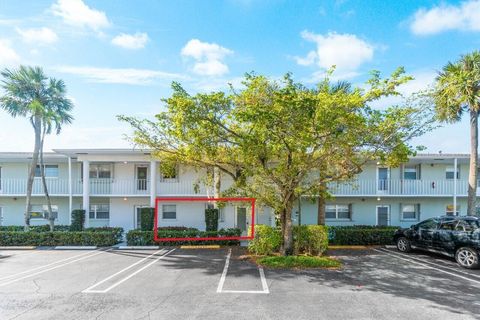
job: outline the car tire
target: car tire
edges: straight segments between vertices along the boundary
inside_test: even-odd
[[[455,259],[460,266],[464,268],[471,269],[477,269],[480,267],[479,256],[478,252],[475,250],[471,248],[467,247],[462,247],[457,250],[455,255]]]
[[[407,238],[403,237],[399,237],[396,241],[397,249],[402,252],[409,252],[412,250],[410,241]]]

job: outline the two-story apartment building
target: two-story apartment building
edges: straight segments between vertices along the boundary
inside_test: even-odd
[[[159,168],[159,162],[151,158],[150,153],[138,150],[118,149],[63,149],[45,154],[45,172],[54,210],[57,215],[56,224],[70,224],[72,209],[88,208],[86,226],[119,226],[129,230],[139,227],[139,208],[153,206],[157,197],[213,196],[213,190],[202,183],[203,173],[180,165],[175,173],[163,174]],[[469,155],[464,154],[423,154],[415,157],[399,168],[387,168],[375,163],[369,163],[355,181],[329,186],[334,196],[326,205],[326,224],[337,225],[395,225],[406,226],[428,217],[446,214],[466,214],[466,204]],[[22,225],[28,172],[31,154],[27,153],[0,153],[0,225]],[[203,203],[189,203],[172,201],[161,205],[159,217],[159,226],[184,226],[204,228]],[[245,230],[251,222],[246,207],[228,206],[221,211],[219,227],[238,227]],[[46,224],[46,203],[40,178],[36,177],[33,191],[32,224]],[[294,223],[317,224],[317,199],[303,198],[300,209],[294,208]],[[269,208],[257,208],[256,223],[272,225],[276,222],[274,216]],[[231,182],[224,178],[221,188],[227,188]]]

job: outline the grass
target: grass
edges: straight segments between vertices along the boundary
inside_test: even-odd
[[[270,256],[260,257],[256,259],[257,263],[263,266],[271,268],[288,269],[298,269],[321,268],[336,268],[341,267],[342,263],[338,260],[323,256],[304,256],[301,255],[297,256]]]

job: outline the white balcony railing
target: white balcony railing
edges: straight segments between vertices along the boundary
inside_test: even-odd
[[[398,180],[390,179],[388,180],[358,180],[347,183],[333,183],[329,185],[329,191],[335,196],[374,196],[378,195],[409,196],[450,196],[454,194],[454,180]],[[150,195],[150,181],[143,179],[90,179],[90,195],[115,195],[119,196],[138,195]],[[213,195],[213,189],[201,183],[197,183],[191,180],[181,180],[157,181],[157,195],[161,196],[188,195]],[[27,179],[0,179],[0,195],[17,195],[26,195]],[[69,179],[50,179],[46,180],[50,195],[69,195]],[[467,196],[468,180],[457,180],[456,194],[460,196]],[[78,196],[82,195],[83,185],[82,180],[72,180],[72,194]],[[41,180],[36,177],[33,187],[33,195],[43,195],[43,186]],[[222,186],[222,191],[229,187],[225,182]]]

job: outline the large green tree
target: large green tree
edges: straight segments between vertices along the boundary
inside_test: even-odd
[[[367,83],[367,89],[355,88],[346,83],[341,84],[333,83],[327,78],[316,86],[311,88],[295,82],[288,73],[282,81],[275,81],[259,75],[248,74],[243,82],[244,88],[236,90],[232,87],[229,93],[219,92],[190,95],[177,83],[173,83],[173,95],[165,100],[167,111],[159,113],[154,120],[138,119],[120,115],[120,119],[129,123],[136,129],[133,138],[135,143],[152,149],[164,160],[184,163],[202,168],[213,167],[232,178],[234,185],[227,192],[231,194],[254,196],[261,204],[271,207],[279,218],[283,238],[282,253],[286,255],[293,253],[292,220],[292,211],[300,196],[316,196],[330,182],[349,179],[359,172],[366,161],[377,159],[393,165],[405,160],[414,151],[406,142],[428,130],[423,111],[410,107],[389,107],[382,111],[369,108],[368,103],[396,92],[397,86],[411,79],[400,68],[387,79],[381,79],[377,71]]]
[[[452,123],[460,121],[464,113],[468,113],[470,120],[470,150],[471,148],[468,187],[468,202],[467,215],[476,215],[477,166],[478,164],[478,119],[480,108],[480,51],[473,51],[475,52],[461,56],[459,60],[455,62],[450,62],[443,67],[442,71],[438,74],[434,91],[434,97],[437,115],[442,122]]]
[[[28,231],[30,224],[31,198],[36,168],[39,163],[39,157],[41,161],[40,166],[42,181],[47,201],[48,206],[50,226],[53,231],[54,217],[52,211],[51,203],[45,178],[43,158],[43,148],[45,136],[53,131],[59,133],[63,124],[69,123],[73,120],[70,113],[73,107],[71,100],[66,97],[66,88],[63,81],[52,78],[48,78],[40,67],[21,66],[16,70],[6,69],[1,72],[2,79],[1,84],[4,94],[0,98],[0,107],[14,117],[27,117],[34,130],[34,149],[27,182],[27,189],[25,213],[25,230]]]

